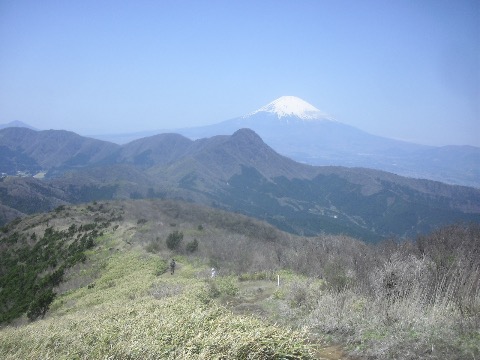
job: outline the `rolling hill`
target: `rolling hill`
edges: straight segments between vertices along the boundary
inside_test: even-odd
[[[430,231],[439,226],[459,221],[478,222],[480,217],[480,190],[461,186],[453,186],[433,181],[413,179],[371,169],[307,165],[296,162],[275,152],[252,130],[242,129],[229,136],[215,136],[194,141],[177,134],[162,134],[137,140],[122,146],[86,138],[63,131],[36,132],[28,129],[0,129],[0,144],[3,148],[2,155],[12,164],[37,171],[39,166],[46,174],[45,180],[4,178],[0,184],[0,198],[7,221],[18,211],[25,213],[47,210],[64,203],[77,203],[99,199],[164,198],[180,199],[204,204],[257,217],[293,233],[313,235],[325,232],[350,234],[368,241],[376,241],[387,236],[413,236]],[[31,168],[25,158],[32,162]]]

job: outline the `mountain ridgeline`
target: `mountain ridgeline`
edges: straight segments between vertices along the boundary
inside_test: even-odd
[[[377,136],[336,120],[300,98],[293,96],[284,96],[249,114],[212,125],[198,127],[177,129],[176,132],[194,140],[219,135],[230,135],[242,128],[251,128],[271,147],[279,153],[302,163],[324,166],[326,165],[369,168],[386,171],[404,176],[429,179],[451,184],[469,186],[480,188],[480,148],[472,146],[429,146]],[[148,132],[99,137],[103,139],[121,143],[148,136]]]
[[[19,215],[48,210],[63,204],[84,202],[103,199],[152,198],[182,199],[248,215],[267,221],[281,229],[297,234],[342,233],[373,242],[389,236],[401,237],[414,236],[453,222],[480,222],[480,189],[450,185],[434,181],[408,178],[377,170],[334,166],[313,166],[299,163],[279,154],[270,147],[252,130],[241,129],[232,134],[192,140],[178,134],[161,134],[136,140],[124,145],[83,137],[67,131],[35,131],[24,128],[7,128],[0,131],[0,173],[45,173],[45,178],[41,180],[30,177],[4,177],[0,183],[0,222],[4,223]]]

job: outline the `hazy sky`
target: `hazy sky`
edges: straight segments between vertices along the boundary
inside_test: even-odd
[[[480,146],[480,0],[395,0],[373,1],[312,0],[170,1],[0,0],[0,123],[20,120],[40,129],[68,129],[84,135],[174,128],[212,124],[249,113],[283,95],[298,96],[340,121],[374,134],[431,145],[466,144]]]

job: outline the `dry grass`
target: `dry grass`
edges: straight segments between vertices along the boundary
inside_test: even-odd
[[[480,333],[474,319],[466,319],[453,307],[446,304],[437,304],[433,306],[425,306],[416,297],[407,298],[391,303],[378,299],[367,298],[348,290],[338,293],[326,292],[317,298],[317,307],[309,315],[304,322],[309,328],[324,335],[329,334],[340,336],[346,342],[351,353],[365,357],[376,359],[473,359],[478,358]]]
[[[360,265],[369,267],[365,277],[360,278],[354,267],[343,271],[349,276],[350,282],[342,288],[330,287],[328,291],[317,292],[315,309],[303,319],[303,324],[316,332],[335,335],[344,339],[351,353],[364,357],[375,359],[478,359],[480,355],[480,279],[478,258],[471,256],[478,244],[472,241],[473,248],[462,248],[463,237],[468,235],[469,229],[458,228],[450,242],[456,244],[448,251],[437,253],[435,257],[416,253],[415,248],[407,244],[396,245],[389,249],[374,249],[377,253],[376,261]]]
[[[183,203],[155,201],[105,203],[104,209],[122,219],[113,223],[85,264],[70,270],[46,319],[24,326],[0,329],[0,358],[26,358],[213,358],[288,358],[287,353],[294,354],[291,358],[311,358],[311,349],[303,341],[305,334],[288,329],[307,329],[311,335],[335,342],[343,342],[351,353],[361,358],[380,359],[480,359],[480,230],[476,227],[457,226],[441,230],[416,242],[392,242],[371,246],[344,236],[297,237],[274,230],[268,226],[236,215]],[[283,326],[272,326],[250,317],[236,316],[210,300],[215,298],[221,301],[223,296],[233,303],[250,302]],[[269,297],[255,296],[252,301],[240,292],[246,282],[274,281],[280,272],[281,287],[271,291]],[[174,229],[185,233],[184,243],[198,238],[199,249],[192,254],[181,248],[174,253],[168,251],[165,240]],[[90,222],[93,215],[84,207],[68,210],[77,223]],[[160,273],[173,255],[179,267],[174,276]],[[67,226],[71,219],[64,219],[59,215],[49,223],[61,227]],[[220,276],[214,281],[209,280],[209,270],[214,265]],[[41,227],[47,225],[31,218],[33,232],[35,220]]]
[[[227,310],[211,301],[205,281],[187,275],[195,273],[190,264],[183,263],[184,273],[177,276],[164,275],[160,277],[155,276],[158,257],[139,251],[117,253],[110,258],[103,274],[95,280],[95,288],[85,287],[68,292],[59,297],[52,306],[52,311],[46,319],[15,328],[9,326],[0,331],[0,358],[5,359],[87,359],[99,358],[120,359],[212,359],[216,358],[235,359],[313,359],[312,350],[305,343],[305,334],[276,326],[268,325],[251,317],[234,316]],[[228,278],[218,285],[228,289],[231,282]]]

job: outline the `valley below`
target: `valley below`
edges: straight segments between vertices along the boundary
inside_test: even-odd
[[[349,235],[367,242],[377,242],[386,238],[406,238],[428,233],[442,226],[459,222],[480,222],[480,189],[441,183],[436,181],[404,177],[383,171],[357,167],[327,166],[313,166],[299,163],[279,154],[270,147],[251,129],[241,129],[230,135],[220,135],[193,141],[178,134],[162,134],[133,141],[123,146],[84,137],[69,132],[52,130],[39,132],[23,128],[0,129],[0,147],[6,169],[20,169],[31,176],[5,176],[0,179],[0,225],[20,216],[53,209],[60,205],[75,204],[98,200],[131,199],[174,199],[197,203],[243,214],[264,220],[281,229],[299,235],[313,236],[324,233]],[[36,173],[42,173],[42,178],[31,177]]]

